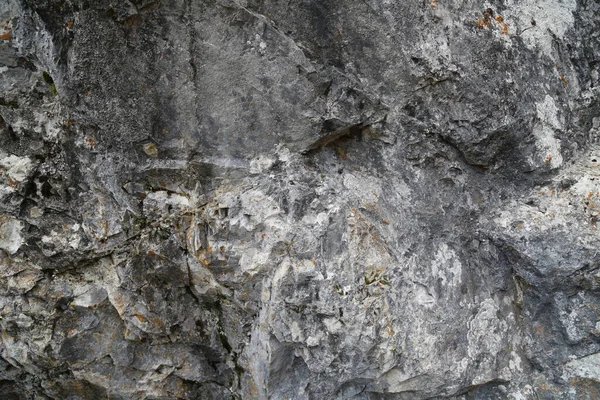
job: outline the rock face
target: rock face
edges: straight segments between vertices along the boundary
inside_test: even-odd
[[[594,0],[342,0],[1,0],[0,7],[0,398],[15,399],[594,399],[600,398],[600,142],[600,4]]]

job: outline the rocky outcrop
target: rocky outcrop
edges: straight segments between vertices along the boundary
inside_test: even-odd
[[[600,391],[600,260],[597,249],[600,200],[600,5],[592,0],[495,1],[281,0],[4,0],[0,4],[0,389],[6,399],[597,399]]]

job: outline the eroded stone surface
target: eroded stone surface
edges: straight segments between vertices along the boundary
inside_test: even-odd
[[[0,391],[10,399],[429,399],[596,399],[599,393],[600,311],[597,240],[600,202],[599,5],[591,0],[498,1],[276,0],[174,0],[72,1],[5,0],[0,7]]]

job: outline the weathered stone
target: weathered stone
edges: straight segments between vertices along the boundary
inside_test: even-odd
[[[596,399],[600,390],[600,260],[597,249],[600,200],[600,4],[591,0],[496,1],[278,0],[5,0],[0,3],[0,391],[6,399],[498,399]]]

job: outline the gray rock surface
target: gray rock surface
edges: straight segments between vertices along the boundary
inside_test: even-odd
[[[600,398],[600,142],[600,4],[593,0],[0,0],[0,395],[1,399],[594,399]]]

